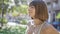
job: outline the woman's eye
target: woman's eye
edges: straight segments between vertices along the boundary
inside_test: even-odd
[[[33,8],[35,7],[30,7]]]

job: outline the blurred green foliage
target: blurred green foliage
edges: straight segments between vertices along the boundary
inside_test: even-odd
[[[0,29],[0,34],[25,34],[26,28],[27,27],[16,26],[12,26],[10,27],[6,27],[2,29]]]
[[[27,14],[27,7],[29,6],[25,5],[22,5],[18,6],[14,6],[12,9],[12,13],[17,16],[18,15],[21,13],[23,14]]]
[[[10,0],[4,0],[4,2],[3,4],[3,0],[1,0],[0,3],[0,14],[2,11],[2,3],[4,8],[3,11],[4,9],[4,13],[9,12],[15,12],[13,11],[19,12],[25,14],[27,14],[27,7],[29,6],[25,5],[22,5],[24,4],[17,6],[16,4],[11,6],[9,5],[13,4],[14,3]],[[14,2],[16,1],[20,2],[18,0],[14,0]],[[27,0],[20,0],[24,2],[25,1]],[[9,6],[11,7],[9,8],[8,9]]]
[[[0,18],[0,24],[1,22],[5,24],[9,21],[6,19],[6,18]]]
[[[5,1],[1,0],[0,1],[0,14],[2,11],[2,7],[5,14],[8,8],[9,4],[7,4],[9,0],[3,0]]]
[[[19,2],[18,0],[15,1],[15,0],[13,1],[16,2],[15,5],[11,6],[11,4],[13,4],[13,2],[11,0],[4,0],[4,1],[3,0],[0,0],[0,15],[2,12],[3,11],[4,14],[3,15],[6,15],[6,13],[10,13],[10,11],[12,16],[16,17],[19,16],[22,13],[22,14],[27,14],[27,8],[28,8],[28,5],[26,4],[26,5],[23,5],[23,4],[22,5],[18,5],[18,2]],[[5,27],[6,28],[0,29],[0,34],[25,34],[25,31],[26,31],[26,27],[15,26],[15,27],[12,27],[12,26],[11,27]],[[8,23],[8,20],[6,18],[0,18],[0,22],[4,23],[4,24]],[[21,24],[26,24],[27,23],[26,20],[22,20]],[[25,2],[26,0],[20,0],[22,1]],[[3,7],[3,10],[2,10],[2,7]],[[16,1],[18,1],[17,3]],[[4,5],[2,6],[2,5]],[[11,7],[9,8],[9,7]],[[4,17],[4,16],[3,16]]]
[[[20,24],[26,25],[27,24],[27,20],[24,19],[20,21]]]
[[[59,12],[56,17],[58,19],[60,19],[60,12]]]

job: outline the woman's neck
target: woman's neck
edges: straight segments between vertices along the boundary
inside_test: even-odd
[[[34,21],[34,25],[41,25],[43,22],[41,20],[37,19],[33,19]]]

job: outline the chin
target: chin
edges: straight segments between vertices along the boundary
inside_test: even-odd
[[[33,19],[33,17],[30,18]]]

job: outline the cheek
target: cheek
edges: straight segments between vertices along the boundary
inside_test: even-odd
[[[34,8],[33,13],[35,16],[35,10]]]
[[[35,16],[35,12],[34,10],[31,14],[32,18],[33,17]]]
[[[29,10],[28,8],[29,14],[29,16],[34,17],[35,15],[35,9],[34,8],[30,8]]]

